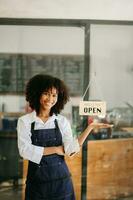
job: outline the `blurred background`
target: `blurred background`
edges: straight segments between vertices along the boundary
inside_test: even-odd
[[[71,97],[62,114],[64,114],[70,121],[72,128],[74,137],[76,137],[84,130],[86,126],[92,122],[101,122],[114,124],[113,129],[94,130],[88,137],[81,152],[74,159],[65,158],[72,173],[76,196],[76,200],[92,200],[97,199],[101,200],[108,199],[118,199],[133,200],[133,163],[132,159],[133,153],[133,94],[132,90],[133,82],[133,24],[131,15],[128,20],[123,12],[119,13],[115,10],[115,16],[104,0],[100,8],[89,1],[84,4],[79,1],[77,5],[82,7],[91,5],[95,15],[91,13],[87,15],[87,9],[79,14],[77,9],[74,17],[71,8],[69,11],[69,19],[59,17],[59,13],[51,19],[47,19],[42,13],[41,3],[36,7],[43,19],[39,19],[34,6],[32,7],[34,12],[30,12],[32,20],[22,19],[18,15],[18,7],[14,7],[14,12],[17,15],[11,15],[11,11],[12,5],[2,3],[3,11],[0,7],[0,107],[0,199],[6,200],[13,199],[15,200],[24,199],[24,191],[27,168],[27,161],[24,161],[19,155],[17,145],[17,135],[16,128],[18,118],[28,112],[27,104],[25,100],[24,92],[27,81],[36,74],[41,73],[49,74],[58,77],[64,81],[69,88]],[[91,83],[84,100],[104,100],[107,104],[107,113],[105,117],[79,116],[79,103],[89,83]],[[26,8],[26,2],[22,7],[22,18],[29,17],[28,13],[23,13]],[[59,6],[57,10],[63,8],[67,10],[69,9],[65,5]],[[122,11],[125,9],[125,4],[121,4]],[[54,10],[58,7],[54,6],[49,13],[52,14],[52,9]],[[112,3],[112,9],[117,7]],[[102,11],[106,12],[103,17]],[[11,16],[16,17],[13,20]],[[74,3],[71,7],[74,8]],[[129,11],[129,6],[127,1]]]

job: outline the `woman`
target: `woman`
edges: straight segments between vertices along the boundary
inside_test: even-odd
[[[57,78],[47,75],[38,74],[29,80],[26,87],[26,100],[28,101],[30,106],[34,111],[23,116],[19,118],[18,123],[17,129],[18,133],[18,146],[20,154],[24,159],[28,159],[29,161],[27,177],[25,195],[25,200],[58,200],[56,199],[65,200],[75,200],[75,198],[71,176],[64,159],[64,155],[72,156],[73,155],[80,151],[80,148],[88,135],[94,128],[106,128],[111,127],[111,125],[98,123],[89,125],[81,135],[76,140],[72,136],[72,132],[69,121],[63,116],[59,114],[69,99],[68,90],[63,81]]]

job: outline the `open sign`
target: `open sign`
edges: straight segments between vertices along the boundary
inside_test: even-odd
[[[79,110],[79,114],[82,115],[97,116],[103,116],[103,118],[106,114],[106,102],[104,101],[80,101]]]

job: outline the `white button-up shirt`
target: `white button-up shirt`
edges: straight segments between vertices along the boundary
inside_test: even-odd
[[[37,146],[32,144],[31,137],[31,123],[34,122],[35,122],[35,129],[42,129],[55,128],[55,125],[54,120],[57,119],[58,125],[62,135],[62,139],[64,147],[65,153],[65,154],[71,156],[69,155],[74,154],[80,151],[79,142],[78,144],[78,139],[74,138],[72,134],[72,130],[69,122],[65,117],[61,115],[57,115],[57,116],[53,114],[46,122],[43,122],[40,118],[36,116],[36,112],[34,111],[31,113],[29,113],[23,116],[18,119],[17,129],[18,137],[18,147],[20,155],[25,159],[27,159],[38,164],[39,164],[43,155],[43,151],[45,151],[45,147]]]

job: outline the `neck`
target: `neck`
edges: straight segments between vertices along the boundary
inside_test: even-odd
[[[50,110],[43,110],[41,109],[38,115],[39,117],[48,118],[50,115]]]
[[[39,118],[44,122],[46,122],[50,116],[50,112],[43,112],[41,111],[38,115]]]

